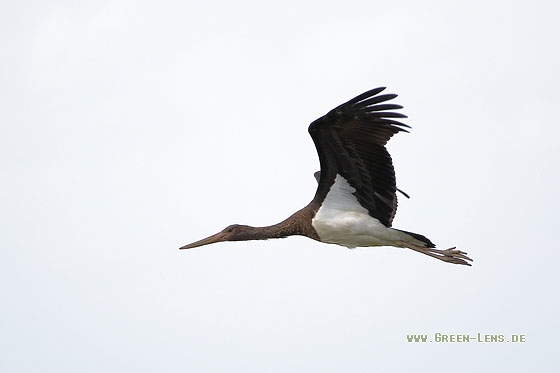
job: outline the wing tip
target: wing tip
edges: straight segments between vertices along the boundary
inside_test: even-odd
[[[341,116],[348,116],[370,120],[379,124],[383,124],[392,127],[394,131],[400,131],[409,132],[404,128],[411,128],[411,126],[390,118],[409,118],[404,114],[387,110],[399,110],[403,108],[402,105],[390,103],[383,103],[399,96],[397,94],[391,93],[378,95],[387,88],[383,86],[381,87],[373,88],[336,107],[311,123],[308,128],[308,132],[312,135],[317,129],[319,123],[328,121],[333,118]]]

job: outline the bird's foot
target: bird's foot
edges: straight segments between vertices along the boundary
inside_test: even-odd
[[[468,257],[466,252],[458,250],[454,247],[444,250],[440,250],[433,248],[429,248],[413,245],[408,247],[416,251],[440,260],[450,263],[471,266],[470,262],[472,259]]]
[[[473,260],[467,256],[467,253],[456,249],[456,247],[453,247],[445,250],[435,250],[433,251],[441,256],[435,257],[443,261],[456,264],[460,264],[464,265],[471,266],[471,264],[467,262]],[[428,250],[434,250],[430,249]]]

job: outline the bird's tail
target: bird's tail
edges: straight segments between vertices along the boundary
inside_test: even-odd
[[[425,248],[435,248],[436,246],[426,237],[420,234],[415,233],[402,230],[394,229],[400,232],[404,233],[419,241],[423,243]]]

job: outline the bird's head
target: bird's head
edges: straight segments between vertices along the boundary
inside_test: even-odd
[[[195,242],[185,245],[179,249],[188,249],[219,242],[228,241],[242,241],[246,240],[255,239],[254,235],[252,234],[254,231],[254,227],[243,225],[234,224],[227,227],[221,231],[213,235]]]

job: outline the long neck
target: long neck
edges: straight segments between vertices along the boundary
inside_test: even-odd
[[[254,239],[259,240],[265,239],[280,238],[284,238],[289,236],[298,234],[293,225],[288,221],[286,220],[279,223],[270,226],[260,227],[251,227],[250,232]]]
[[[320,240],[318,236],[311,224],[311,220],[315,213],[309,206],[298,211],[282,222],[269,226],[254,228],[250,229],[254,239],[283,238],[294,235],[302,235],[316,240]]]

